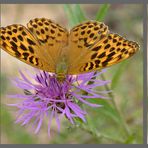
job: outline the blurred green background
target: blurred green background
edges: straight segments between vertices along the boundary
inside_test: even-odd
[[[143,61],[142,57],[143,49],[143,15],[142,17],[143,7],[139,4],[126,4],[102,5],[92,4],[72,5],[52,4],[46,5],[42,4],[33,5],[35,4],[16,5],[12,4],[2,5],[1,6],[1,26],[5,26],[16,23],[25,25],[31,19],[38,17],[42,17],[49,18],[62,25],[70,29],[71,27],[85,19],[92,20],[96,19],[103,22],[108,25],[111,32],[117,33],[129,39],[138,42],[140,46],[140,50],[136,55],[129,59],[108,69],[104,77],[107,79],[112,80],[112,83],[107,87],[113,91],[113,100],[101,101],[95,100],[93,101],[104,105],[104,108],[93,108],[85,106],[88,113],[87,120],[87,124],[80,124],[75,127],[70,125],[67,120],[63,119],[61,127],[61,133],[57,133],[56,126],[54,123],[51,129],[51,137],[48,137],[47,132],[47,123],[45,120],[40,131],[36,136],[31,130],[31,127],[22,127],[19,125],[14,123],[17,110],[11,107],[6,106],[6,104],[16,102],[17,100],[9,98],[5,95],[9,94],[22,93],[15,88],[11,82],[11,79],[18,76],[18,70],[26,68],[31,71],[32,67],[27,65],[12,57],[1,50],[1,119],[1,143],[6,144],[62,144],[66,143],[73,144],[91,144],[95,143],[100,144],[122,143],[126,144],[143,143],[143,109],[142,105],[143,101],[142,99],[143,95]]]

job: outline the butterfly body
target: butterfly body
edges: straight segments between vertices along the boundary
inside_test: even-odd
[[[56,72],[58,81],[63,82],[66,78],[67,73],[68,75],[68,67],[67,58],[65,57],[67,57],[65,53],[63,52],[62,52],[59,57],[56,64],[55,69],[56,69],[55,74]],[[66,51],[64,49],[61,51]],[[67,48],[66,46],[65,48]]]
[[[22,25],[16,24],[5,27],[0,27],[0,47],[4,50],[11,55],[24,62],[32,66],[45,71],[55,73],[57,74],[57,79],[62,82],[64,81],[67,74],[74,75],[85,73],[102,69],[111,66],[120,62],[132,56],[139,50],[139,46],[136,42],[128,40],[117,34],[111,33],[109,32],[108,27],[104,23],[96,21],[87,21],[80,24],[74,27],[69,31],[63,27],[49,19],[43,18],[36,18],[28,22],[27,27]]]

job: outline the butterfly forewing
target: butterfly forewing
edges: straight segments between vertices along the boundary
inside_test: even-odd
[[[107,36],[102,35],[101,39],[91,47],[87,53],[87,54],[84,55],[84,59],[81,60],[77,66],[72,66],[69,73],[83,73],[101,69],[112,65],[120,62],[130,57],[134,54],[139,50],[139,45],[135,42],[127,40],[117,34],[114,34],[113,33],[106,35]],[[88,60],[83,60],[86,58]],[[86,61],[88,62],[85,62]]]
[[[11,25],[9,26],[0,28],[0,47],[11,55],[28,64],[40,69],[48,71],[54,72],[53,65],[52,67],[53,63],[48,63],[44,60],[45,56],[44,57],[44,52],[39,52],[43,49],[40,44],[30,32],[27,28],[21,25]]]

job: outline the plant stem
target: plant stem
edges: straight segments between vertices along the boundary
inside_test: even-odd
[[[92,130],[89,128],[83,125],[82,125],[79,127],[83,130],[84,130],[92,135],[98,140],[103,138],[111,140],[115,142],[122,143],[123,143],[123,140],[114,138],[110,136],[97,132],[96,131],[98,130]]]
[[[128,136],[132,134],[131,133],[128,127],[128,126],[125,121],[121,112],[118,108],[114,98],[114,96],[112,92],[109,92],[108,94],[111,99],[113,105],[116,110],[116,111],[118,114],[121,121],[122,125],[124,128]],[[105,87],[108,92],[110,89],[107,83],[105,86]],[[101,78],[104,80],[106,80],[104,75],[102,74],[101,73]]]

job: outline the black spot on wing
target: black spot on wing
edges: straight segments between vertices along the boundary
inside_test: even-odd
[[[43,26],[43,23],[39,22],[38,24],[39,26]]]
[[[88,26],[82,26],[81,29],[84,29]]]
[[[18,39],[21,41],[23,41],[23,37],[20,35],[18,35]]]
[[[102,42],[105,44],[108,42],[108,39],[107,39]]]
[[[17,50],[17,45],[12,41],[10,41],[10,45],[11,44],[13,48]]]
[[[94,36],[94,33],[92,33],[88,36],[91,38],[95,37]]]
[[[35,24],[31,25],[35,28],[37,28],[37,25]]]
[[[111,52],[111,53],[107,55],[108,57],[109,58],[110,58],[116,54],[115,52]]]
[[[116,43],[117,41],[117,39],[113,39],[113,43]]]
[[[29,59],[29,62],[33,64],[34,64],[33,60],[34,58],[32,55]]]
[[[24,31],[23,30],[22,35],[26,36],[28,34]]]
[[[53,35],[55,32],[52,28],[50,31]]]
[[[31,45],[36,45],[31,39],[27,38],[27,42]]]
[[[94,65],[91,61],[90,64],[90,65],[88,69],[91,70],[92,70]]]
[[[3,41],[2,45],[5,49],[7,45],[5,42],[4,43]]]
[[[26,60],[27,60],[27,59],[29,55],[29,53],[25,53],[27,52],[23,53],[24,58],[22,59]]]
[[[36,65],[39,65],[39,62],[37,57],[36,59],[35,57]]]
[[[2,41],[3,40],[5,40],[7,39],[3,36],[1,36]]]
[[[121,51],[121,52],[125,52],[126,50],[124,47]]]
[[[106,52],[101,53],[98,57],[98,58],[102,58],[106,56]]]
[[[105,49],[111,48],[109,47],[112,45],[108,44],[105,46]]]
[[[111,52],[115,50],[114,46],[113,48],[112,46],[109,51]]]
[[[100,60],[95,60],[94,63],[95,61],[95,66],[97,69],[100,65],[98,64],[100,64]]]
[[[92,60],[96,58],[98,54],[96,53],[94,53],[91,57]]]
[[[30,52],[33,53],[34,53],[34,49],[30,46],[28,46]]]
[[[16,42],[17,42],[17,41],[16,37],[12,37],[13,41]]]
[[[115,45],[117,46],[121,45],[121,42],[119,42]]]
[[[88,63],[86,63],[83,70],[86,71],[87,66],[88,68]]]
[[[27,51],[27,49],[21,42],[20,48],[25,51]]]
[[[13,31],[12,29],[13,33],[17,33],[17,29],[13,29]]]
[[[102,46],[101,45],[96,47],[95,47],[91,50],[94,51],[99,51],[97,50],[101,49]]]
[[[12,35],[12,32],[11,31],[7,31],[8,34],[11,35]]]

